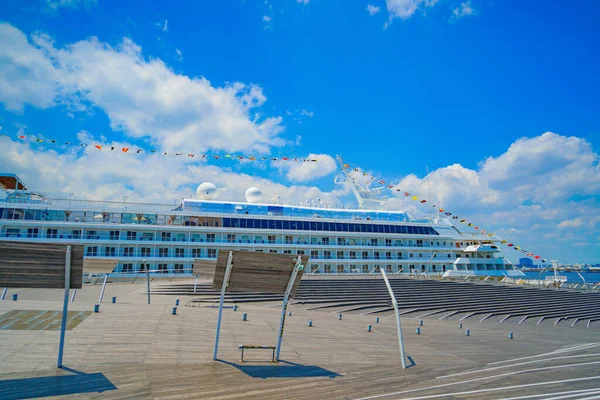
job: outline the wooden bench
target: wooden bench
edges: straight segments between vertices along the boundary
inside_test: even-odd
[[[272,350],[272,357],[271,361],[275,363],[275,351],[276,347],[274,346],[253,345],[239,345],[238,348],[241,349],[241,362],[244,362],[244,350],[247,349],[267,349]]]

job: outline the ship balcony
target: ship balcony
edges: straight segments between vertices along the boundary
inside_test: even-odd
[[[434,251],[454,250],[460,251],[453,246],[447,245],[421,245],[406,243],[398,243],[346,242],[300,241],[272,240],[237,239],[233,240],[224,238],[172,237],[160,237],[113,235],[99,233],[95,234],[88,234],[85,231],[83,235],[76,235],[65,233],[50,234],[40,233],[2,233],[0,237],[12,240],[22,240],[33,239],[52,241],[70,240],[112,242],[127,243],[133,242],[176,243],[211,243],[229,245],[256,245],[295,246],[316,247],[314,246],[335,248],[344,247],[368,248],[421,249],[428,249]]]

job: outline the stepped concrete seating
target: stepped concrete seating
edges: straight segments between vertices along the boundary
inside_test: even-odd
[[[584,325],[600,321],[600,293],[542,289],[529,287],[498,285],[482,283],[429,280],[415,280],[404,278],[391,278],[390,283],[396,296],[401,313],[418,316],[429,316],[441,318],[455,318],[484,320],[493,316],[502,317],[502,321],[516,318],[522,322],[530,318],[570,321],[569,323]],[[366,314],[391,313],[393,309],[383,279],[303,279],[297,290],[294,304],[307,309]],[[227,294],[226,301],[235,303],[276,301],[281,299],[281,295],[260,293],[232,292]],[[218,299],[218,293],[206,285],[198,285],[198,302],[210,302]],[[191,285],[172,285],[158,289],[162,293],[191,294]]]

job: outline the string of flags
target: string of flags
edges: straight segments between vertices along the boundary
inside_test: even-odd
[[[479,233],[488,237],[492,237],[497,236],[493,233],[485,230],[464,218],[462,218],[455,214],[440,207],[436,204],[431,204],[431,208],[437,208],[438,213],[464,224],[467,226],[472,228]],[[419,198],[419,196],[407,191],[403,191],[403,189],[397,185],[387,183],[383,180],[377,178],[368,173],[363,171],[362,175],[372,181],[376,181],[380,184],[403,195],[407,198],[410,198],[414,201],[418,201],[422,204],[428,203],[428,200]],[[547,260],[531,252],[505,240],[500,239],[500,243],[524,254],[528,257],[531,257],[544,263],[548,261]],[[342,167],[348,172],[361,172],[361,169],[357,167],[352,168],[348,163],[342,163]]]
[[[78,143],[44,139],[25,135],[16,135],[17,138],[24,141],[29,140],[36,143],[48,143],[54,145],[60,145],[84,147],[91,147],[99,151],[108,151],[121,153],[136,154],[144,153],[147,154],[157,154],[165,156],[171,156],[193,158],[204,159],[225,160],[270,161],[305,162],[317,162],[318,160],[314,158],[284,157],[260,157],[251,155],[237,154],[210,154],[206,153],[178,152],[163,152],[153,149],[146,149],[103,145],[101,144],[80,142]],[[4,137],[11,138],[11,136],[4,134],[0,134],[0,137]]]

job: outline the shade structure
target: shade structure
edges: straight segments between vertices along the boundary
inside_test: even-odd
[[[299,256],[288,254],[280,254],[221,249],[218,255],[213,282],[213,289],[220,290],[223,282],[228,256],[232,251],[232,268],[226,291],[243,291],[277,293],[284,294],[298,257],[301,257],[301,265],[307,265],[309,258],[306,254]],[[293,297],[300,282],[303,271],[301,270],[297,275],[290,294]]]

